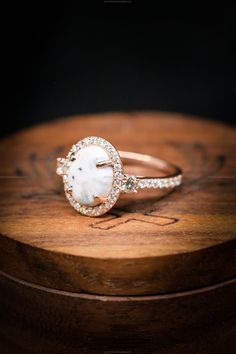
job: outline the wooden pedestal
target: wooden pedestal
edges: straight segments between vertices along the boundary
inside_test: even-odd
[[[236,164],[235,160],[236,134],[234,129],[219,123],[206,121],[177,114],[143,112],[139,114],[106,114],[66,118],[25,130],[1,141],[0,145],[1,157],[0,171],[1,179],[0,293],[1,308],[0,325],[0,353],[123,353],[136,354],[233,353],[236,346],[235,286],[236,264]],[[180,165],[184,172],[183,186],[172,192],[149,191],[123,196],[109,213],[99,218],[91,218],[79,215],[70,207],[64,196],[61,178],[55,174],[56,157],[66,155],[72,144],[84,137],[92,135],[101,136],[112,142],[117,149],[150,154]],[[134,165],[134,173],[142,172]]]

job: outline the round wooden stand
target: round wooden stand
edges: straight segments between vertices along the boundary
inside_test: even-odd
[[[236,202],[236,165],[235,161],[236,133],[234,129],[219,123],[206,121],[177,114],[143,112],[128,114],[106,114],[65,118],[25,130],[0,141],[1,159],[0,170],[1,182],[0,293],[1,309],[0,324],[0,348],[3,353],[126,353],[151,353],[155,354],[198,353],[232,353],[236,345],[235,295],[236,255],[236,224],[235,220]],[[56,157],[66,155],[73,143],[89,135],[101,136],[113,143],[116,149],[146,153],[180,165],[184,172],[183,186],[172,192],[147,191],[123,196],[109,213],[99,218],[82,217],[72,209],[65,198],[61,178],[55,174]],[[133,165],[134,172],[146,172]]]

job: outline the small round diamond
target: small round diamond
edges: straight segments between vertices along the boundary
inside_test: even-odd
[[[137,188],[137,178],[134,176],[129,176],[125,178],[122,188],[124,192],[129,193],[135,192]]]

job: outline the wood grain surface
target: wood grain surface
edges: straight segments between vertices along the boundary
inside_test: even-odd
[[[235,277],[236,269],[235,245],[236,177],[236,163],[235,159],[236,141],[235,129],[222,124],[176,114],[142,112],[144,113],[119,113],[66,118],[24,130],[1,141],[0,145],[1,159],[0,170],[1,182],[1,205],[0,270],[10,276],[49,288],[75,292],[82,292],[106,295],[124,295],[163,294],[189,290],[220,283]],[[183,168],[184,174],[183,185],[172,192],[160,193],[156,190],[123,197],[109,213],[99,218],[91,218],[79,215],[69,205],[64,196],[61,178],[55,174],[56,157],[66,155],[72,144],[84,137],[92,135],[102,136],[115,145],[117,149],[150,154],[175,163]]]
[[[29,284],[15,281],[4,277],[0,277],[0,349],[3,354],[39,354],[43,353],[58,354],[213,354],[234,354],[236,342],[236,309],[233,305],[236,297],[236,286],[231,280],[220,285],[176,294],[145,296],[100,296],[89,294],[74,293],[33,286]]]

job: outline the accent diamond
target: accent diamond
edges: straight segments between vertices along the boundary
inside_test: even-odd
[[[124,179],[124,183],[122,187],[122,190],[127,193],[133,193],[137,191],[137,178],[134,176],[126,176],[125,181]]]

